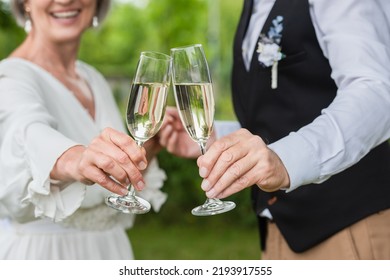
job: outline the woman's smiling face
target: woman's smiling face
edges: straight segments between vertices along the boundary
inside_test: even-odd
[[[48,40],[54,43],[65,43],[80,39],[82,33],[91,26],[92,19],[96,14],[97,0],[26,0],[25,3],[26,10],[28,10],[32,21],[33,22],[32,35],[44,40]]]

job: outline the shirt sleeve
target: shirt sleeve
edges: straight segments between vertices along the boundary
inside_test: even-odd
[[[216,120],[214,123],[214,128],[216,133],[216,137],[217,139],[222,138],[222,137],[240,129],[241,127],[240,123],[237,121],[228,121]]]
[[[310,0],[310,10],[316,33],[324,54],[329,60],[332,70],[332,77],[335,81],[338,88],[337,95],[333,102],[310,124],[274,143],[268,146],[279,155],[286,167],[290,176],[291,185],[288,191],[292,191],[298,187],[310,183],[320,183],[351,166],[357,162],[376,146],[390,138],[390,33],[389,22],[381,8],[382,0],[374,1],[346,0],[341,1],[333,0]]]
[[[49,176],[56,161],[64,151],[77,144],[60,133],[56,129],[56,121],[45,108],[44,102],[33,85],[15,78],[5,76],[0,74],[0,194],[0,216],[9,216],[20,222],[25,222],[41,217],[48,217],[56,221],[60,221],[74,212],[80,205],[85,192],[85,186],[79,183],[72,184],[63,189],[51,184]]]

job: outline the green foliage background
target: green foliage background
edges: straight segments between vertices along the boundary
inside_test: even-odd
[[[88,30],[83,38],[79,54],[80,59],[86,61],[101,71],[110,82],[120,109],[124,112],[129,86],[140,51],[153,50],[168,53],[172,47],[197,43],[203,44],[213,77],[216,100],[216,119],[235,120],[230,95],[230,75],[232,60],[232,43],[235,29],[241,10],[243,0],[128,0],[128,2],[114,2],[107,18],[98,29]],[[205,200],[204,192],[199,187],[201,182],[195,160],[181,159],[162,151],[159,155],[160,166],[165,170],[168,176],[163,188],[164,192],[168,193],[169,198],[158,214],[152,213],[137,217],[136,223],[145,225],[145,227],[136,227],[129,232],[133,239],[143,244],[143,239],[155,240],[157,244],[149,243],[152,256],[163,242],[174,242],[179,237],[169,236],[175,232],[175,226],[188,227],[196,230],[182,232],[178,229],[177,235],[190,235],[187,244],[193,242],[198,247],[215,245],[222,255],[196,254],[196,248],[188,246],[192,252],[185,252],[181,255],[171,255],[172,258],[258,258],[258,244],[256,223],[251,208],[248,189],[229,198],[237,203],[237,209],[228,213],[206,218],[193,217],[190,213],[191,209]],[[9,11],[8,5],[0,0],[0,59],[5,58],[25,37],[24,31],[16,25]],[[146,225],[150,226],[154,231],[167,232],[166,239],[156,239]],[[135,245],[141,252],[139,258],[150,258],[144,244],[141,249]],[[207,232],[212,235],[210,242],[203,245],[202,233],[207,239]],[[241,253],[245,244],[251,244],[251,248]],[[167,254],[153,256],[155,258],[168,258]],[[174,105],[173,97],[170,93],[169,104]],[[236,235],[227,233],[236,231]],[[225,247],[225,251],[220,251],[221,247]],[[200,238],[197,244],[195,238]]]

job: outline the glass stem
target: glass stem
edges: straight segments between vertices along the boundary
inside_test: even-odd
[[[143,147],[144,143],[144,141],[136,140],[135,140],[137,145],[140,147]]]
[[[204,142],[199,142],[200,150],[201,150],[201,154],[204,155],[206,151],[206,144],[208,143]]]
[[[126,196],[130,197],[128,196],[134,196],[135,194],[135,190],[132,184],[131,183],[128,187],[128,192]]]
[[[128,190],[127,196],[126,194],[125,197],[129,197],[133,198],[135,195],[135,190],[132,184],[129,184],[127,188]],[[136,140],[136,143],[140,148],[143,147],[144,141]]]
[[[222,203],[219,199],[215,198],[206,198],[206,200],[204,204],[202,204],[206,207],[219,207]],[[206,151],[206,148],[207,142],[199,142],[200,150],[201,150],[201,154],[204,155]]]

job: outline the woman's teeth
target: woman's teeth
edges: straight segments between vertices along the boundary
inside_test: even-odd
[[[80,12],[76,11],[69,11],[67,12],[63,12],[53,13],[53,16],[57,18],[70,18],[75,16]]]

